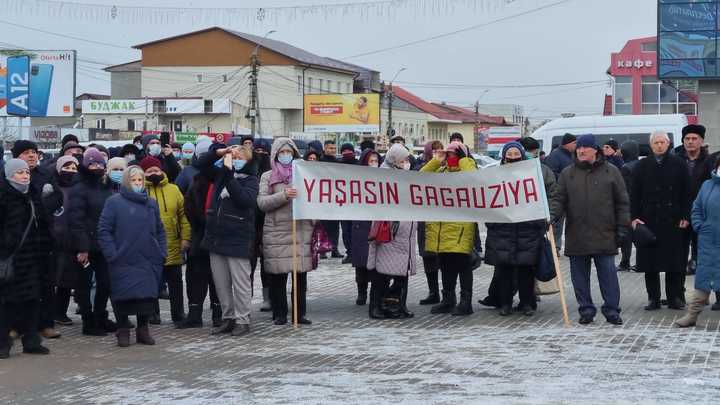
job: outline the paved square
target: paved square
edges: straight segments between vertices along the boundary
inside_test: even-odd
[[[593,325],[580,327],[567,271],[567,260],[562,259],[573,326],[564,328],[558,296],[543,297],[535,317],[499,317],[495,310],[480,308],[477,299],[484,297],[493,270],[486,265],[475,272],[474,315],[460,318],[447,315],[430,315],[429,308],[416,305],[426,292],[422,273],[411,280],[410,308],[417,316],[408,320],[368,320],[366,307],[355,306],[354,270],[336,260],[327,260],[309,276],[308,313],[314,324],[294,331],[291,326],[272,326],[269,314],[256,311],[261,301],[256,296],[252,335],[243,338],[209,337],[209,328],[177,331],[168,323],[152,328],[159,345],[153,347],[133,346],[123,349],[116,347],[114,337],[94,338],[81,336],[78,325],[60,328],[63,338],[47,342],[53,355],[39,358],[20,354],[16,345],[11,359],[0,362],[0,403],[107,404],[158,404],[172,401],[184,404],[378,404],[382,403],[423,404],[581,404],[585,403],[640,404],[716,403],[720,390],[719,312],[704,311],[697,329],[675,330],[671,323],[684,312],[665,309],[649,313],[643,310],[646,299],[642,273],[620,273],[624,326],[609,326],[600,315]],[[163,301],[165,320],[169,319],[167,301]]]

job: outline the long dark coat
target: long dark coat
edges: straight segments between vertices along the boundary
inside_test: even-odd
[[[547,226],[544,220],[515,223],[486,223],[487,233],[485,248],[485,264],[500,266],[537,266],[545,232]]]
[[[40,299],[41,289],[47,278],[46,269],[48,262],[48,257],[52,248],[49,230],[50,219],[43,211],[39,195],[31,188],[27,194],[23,194],[14,189],[7,181],[3,180],[0,183],[0,257],[7,258],[17,249],[28,223],[31,219],[31,201],[34,206],[35,216],[28,235],[25,242],[14,257],[15,275],[9,282],[0,283],[0,302],[22,302]]]
[[[367,265],[369,246],[368,238],[372,222],[370,221],[352,221],[351,242],[352,240],[352,266],[356,268],[366,268]]]
[[[667,153],[659,164],[653,155],[638,162],[633,177],[632,204],[632,219],[641,219],[657,237],[657,243],[651,247],[638,248],[637,257],[637,264],[639,272],[678,272],[685,271],[686,259],[682,254],[683,230],[678,227],[681,220],[689,220],[690,212],[690,179],[686,163],[680,157]]]

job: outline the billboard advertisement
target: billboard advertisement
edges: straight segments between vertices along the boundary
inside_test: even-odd
[[[703,2],[670,0],[658,0],[658,53],[657,58],[658,74],[661,79],[701,78],[715,78],[720,76],[718,49],[718,42],[720,38],[720,22],[717,15],[720,10],[720,0],[708,0]]]
[[[13,50],[0,50],[0,116],[61,117],[74,116],[76,56],[75,51]]]
[[[379,94],[313,94],[304,96],[304,132],[380,132],[380,103]]]

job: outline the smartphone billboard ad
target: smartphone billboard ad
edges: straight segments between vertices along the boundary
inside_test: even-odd
[[[76,51],[62,51],[0,50],[0,116],[61,117],[74,116],[76,56]]]

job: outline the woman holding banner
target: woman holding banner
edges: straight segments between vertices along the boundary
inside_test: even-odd
[[[443,295],[441,303],[432,307],[431,314],[449,313],[459,316],[472,314],[472,291],[473,279],[471,255],[473,251],[477,224],[472,222],[426,222],[425,251],[438,254],[442,277]],[[463,171],[477,171],[476,165],[465,145],[459,142],[451,142],[444,151],[436,151],[433,158],[422,168],[421,172],[453,173]],[[460,282],[460,303],[456,305],[455,285],[459,276]]]
[[[270,292],[274,325],[287,325],[288,308],[287,297],[287,286],[288,274],[293,271],[293,260],[298,260],[298,278],[297,282],[298,300],[298,324],[311,324],[310,320],[305,317],[306,313],[307,272],[312,271],[311,243],[313,231],[313,223],[309,220],[297,221],[297,240],[298,258],[293,258],[293,217],[291,201],[297,196],[297,192],[292,186],[292,161],[301,158],[297,147],[291,139],[283,137],[274,139],[271,152],[271,171],[266,172],[261,176],[259,194],[257,200],[258,207],[265,213],[263,233],[263,254],[265,262],[265,270],[270,278]]]
[[[381,238],[379,234],[373,235],[373,229],[382,229],[384,224],[375,221],[370,231],[370,239],[375,239],[369,243],[367,266],[372,275],[371,300],[369,314],[371,318],[410,318],[415,315],[407,309],[408,277],[416,273],[416,224],[412,222],[393,222],[385,222],[384,228],[388,230],[388,238]],[[410,170],[409,151],[401,144],[394,144],[387,153],[381,167],[386,169],[405,170]],[[397,291],[397,296],[390,297],[388,293],[391,279],[395,281],[393,286]],[[397,305],[387,306],[385,301],[386,297],[390,301],[396,301]]]
[[[485,263],[495,266],[495,276],[497,280],[497,295],[499,302],[501,316],[507,316],[512,314],[512,304],[515,291],[515,280],[517,280],[517,288],[520,298],[520,309],[527,317],[535,314],[536,301],[534,291],[535,282],[534,275],[543,241],[546,226],[543,220],[516,223],[486,223],[487,230]],[[528,159],[523,146],[517,142],[509,142],[503,147],[501,165],[510,164]]]

